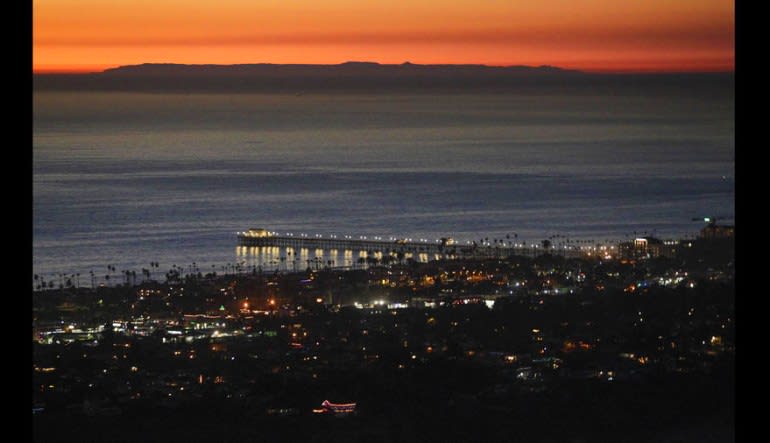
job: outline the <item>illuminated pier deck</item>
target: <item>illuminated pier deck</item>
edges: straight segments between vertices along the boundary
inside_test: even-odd
[[[460,245],[447,238],[437,240],[419,239],[401,239],[377,237],[326,235],[328,236],[299,234],[290,234],[282,235],[262,229],[252,229],[238,234],[238,246],[253,247],[267,247],[290,248],[298,250],[305,249],[369,251],[373,253],[392,254],[402,253],[417,254],[430,254],[463,255],[472,253],[472,245]]]
[[[510,242],[506,244],[501,241],[497,244],[486,242],[479,244],[470,241],[458,242],[449,237],[436,240],[369,236],[333,235],[294,233],[281,234],[263,229],[251,229],[238,233],[238,255],[252,259],[260,266],[295,267],[307,261],[308,266],[315,263],[316,267],[325,264],[340,267],[361,265],[368,257],[380,260],[387,256],[400,261],[404,258],[424,262],[445,258],[449,259],[475,257],[502,258],[514,255],[533,257],[545,254],[561,255],[567,257],[578,257],[588,255],[604,255],[610,252],[603,247],[560,247],[544,248],[537,245]]]

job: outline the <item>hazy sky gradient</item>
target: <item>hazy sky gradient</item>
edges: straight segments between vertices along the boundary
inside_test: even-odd
[[[365,60],[386,63],[476,63],[496,65],[550,65],[594,71],[729,71],[734,69],[734,2],[729,0],[551,0],[535,1],[487,0],[417,0],[398,2],[391,0],[326,0],[322,2],[306,0],[107,0],[33,0],[33,57],[35,70],[84,70],[147,62],[202,63],[338,63],[351,60]]]

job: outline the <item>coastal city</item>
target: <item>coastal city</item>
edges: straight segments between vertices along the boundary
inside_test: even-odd
[[[365,251],[347,265],[296,257],[278,267],[235,266],[203,272],[193,265],[162,271],[160,263],[96,284],[93,276],[39,282],[33,293],[33,413],[38,431],[45,435],[46,423],[90,423],[90,429],[110,428],[128,415],[152,422],[164,416],[171,436],[194,432],[189,421],[216,416],[213,426],[253,423],[246,437],[268,439],[280,429],[299,439],[330,425],[358,435],[391,433],[440,438],[454,431],[450,423],[436,431],[437,417],[455,417],[493,427],[498,438],[514,433],[526,441],[561,441],[559,428],[567,427],[579,438],[616,438],[622,432],[627,442],[651,437],[638,424],[642,412],[659,427],[730,415],[734,378],[734,227],[708,220],[697,236],[683,240],[661,240],[647,235],[609,246],[562,247],[552,239],[524,248],[511,238],[458,245],[450,238],[426,246],[412,239],[327,239],[341,249],[363,241]],[[261,228],[239,234],[239,247],[308,247]],[[589,421],[600,409],[606,424],[599,427]],[[541,428],[544,413],[556,427]],[[475,428],[457,425],[457,432],[471,432]],[[288,431],[284,427],[300,423],[308,425]],[[388,431],[395,420],[402,427]],[[593,395],[602,401],[585,403]]]
[[[741,261],[741,278],[736,280],[737,252],[760,250],[761,236],[739,247],[735,230],[737,162],[740,106],[736,91],[736,56],[740,9],[731,1],[610,0],[566,1],[375,0],[371,1],[116,1],[32,0],[31,23],[31,270],[20,279],[32,298],[31,439],[36,442],[583,443],[731,443],[736,441],[736,339],[757,337],[743,311],[761,315],[761,258]],[[761,368],[762,348],[741,343],[743,367]],[[756,391],[764,379],[747,375],[740,381]],[[736,302],[736,282],[755,281]]]

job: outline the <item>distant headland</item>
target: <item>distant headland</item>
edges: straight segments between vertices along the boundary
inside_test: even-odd
[[[134,91],[264,91],[305,92],[331,90],[379,91],[388,90],[495,90],[528,87],[540,84],[549,85],[582,84],[611,79],[656,79],[699,78],[732,80],[734,74],[632,74],[626,75],[589,73],[547,65],[535,66],[492,66],[476,64],[416,64],[408,62],[400,64],[384,64],[362,61],[352,61],[339,64],[272,64],[266,63],[225,65],[209,64],[194,65],[166,63],[149,63],[121,66],[96,73],[78,74],[64,74],[38,73],[33,76],[35,90],[109,90]]]
[[[220,64],[185,64],[163,63],[147,63],[136,65],[126,65],[104,70],[103,75],[157,75],[174,74],[197,75],[255,75],[273,73],[311,75],[334,74],[375,74],[406,75],[418,73],[453,75],[464,74],[531,75],[556,74],[574,74],[583,72],[548,65],[534,66],[517,65],[511,66],[495,66],[479,64],[415,64],[407,61],[401,64],[384,64],[366,61],[350,61],[339,64],[277,64],[265,63],[224,65]]]

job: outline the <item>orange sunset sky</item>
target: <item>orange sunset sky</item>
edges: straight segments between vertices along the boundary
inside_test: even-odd
[[[730,0],[312,0],[33,0],[33,69],[37,72],[96,71],[119,65],[146,63],[230,64],[241,63],[298,63],[331,64],[354,60],[387,63],[473,63],[493,65],[548,65],[592,71],[611,72],[728,71],[734,70],[734,1]]]

